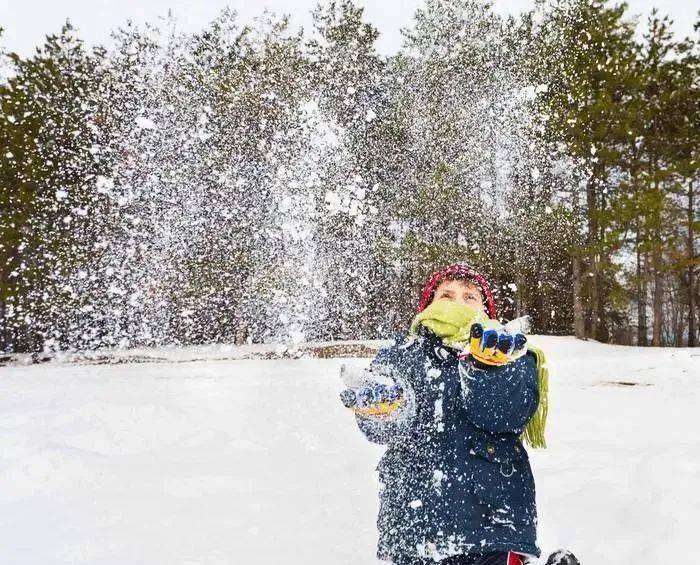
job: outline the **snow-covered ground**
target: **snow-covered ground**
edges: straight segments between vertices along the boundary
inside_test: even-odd
[[[99,564],[130,565],[367,565],[375,563],[377,484],[374,466],[383,448],[364,441],[351,416],[339,403],[339,368],[343,361],[363,366],[369,359],[328,359],[222,360],[217,355],[203,356],[171,351],[163,363],[96,365],[54,363],[0,368],[0,563],[11,565]],[[530,450],[537,488],[540,545],[545,553],[562,546],[572,549],[585,565],[603,565],[693,563],[700,515],[700,417],[700,349],[644,349],[579,342],[571,338],[534,336],[533,341],[548,351],[551,369],[548,450]]]

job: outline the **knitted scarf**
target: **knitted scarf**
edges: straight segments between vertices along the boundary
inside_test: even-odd
[[[426,327],[438,336],[446,346],[461,350],[468,349],[471,324],[480,323],[487,327],[497,327],[501,325],[495,320],[491,320],[485,312],[474,309],[461,303],[448,300],[435,300],[424,310],[415,316],[410,328],[410,333],[415,334],[421,325]],[[545,430],[548,408],[548,371],[544,351],[527,343],[527,350],[535,356],[536,362],[539,391],[539,401],[538,408],[528,422],[520,438],[534,448],[546,448]]]

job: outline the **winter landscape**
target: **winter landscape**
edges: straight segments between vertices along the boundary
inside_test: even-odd
[[[602,0],[382,0],[271,1],[272,11],[233,0],[92,3],[82,0],[0,2],[0,565],[374,565],[382,531],[377,464],[386,447],[366,441],[350,409],[398,410],[373,388],[369,407],[341,403],[341,366],[365,369],[381,346],[428,311],[443,284],[452,285],[443,315],[474,315],[467,324],[426,315],[413,331],[444,340],[425,349],[455,369],[453,405],[478,389],[473,374],[502,375],[490,391],[496,398],[481,429],[462,405],[455,412],[469,447],[492,440],[502,451],[469,452],[471,491],[454,508],[480,511],[477,494],[501,492],[519,504],[491,504],[490,512],[522,512],[518,527],[532,524],[518,425],[490,433],[503,410],[516,412],[531,402],[527,431],[546,421],[546,449],[527,448],[536,486],[538,559],[525,565],[580,565],[577,561],[546,561],[551,552],[566,547],[585,565],[664,565],[695,562],[700,480],[700,324],[700,204],[700,12],[691,3]],[[427,357],[416,362],[421,385],[441,396],[449,379]],[[419,414],[444,433],[443,406],[425,393]],[[424,442],[405,477],[412,480],[431,453],[456,454]],[[489,456],[522,466],[502,480]],[[532,324],[510,332],[505,325],[526,315]],[[457,265],[461,277],[433,276],[447,265]],[[480,539],[485,548],[510,541]],[[416,442],[426,429],[412,423]],[[517,544],[527,536],[512,526]]]
[[[375,563],[377,486],[375,466],[383,447],[368,443],[358,431],[353,418],[338,402],[340,364],[366,365],[368,359],[235,359],[255,352],[256,348],[207,347],[192,349],[161,349],[134,353],[157,358],[157,362],[104,365],[54,363],[3,368],[0,383],[0,539],[5,563],[29,565],[93,563],[108,564],[311,564],[368,565]],[[533,336],[549,354],[551,375],[548,449],[529,451],[537,484],[540,542],[544,552],[568,546],[586,563],[601,565],[632,565],[640,562],[662,564],[688,560],[687,548],[693,546],[700,503],[694,494],[700,473],[697,406],[700,401],[700,353],[696,350],[622,347],[559,337]]]

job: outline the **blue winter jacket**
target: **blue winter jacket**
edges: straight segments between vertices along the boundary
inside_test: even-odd
[[[370,441],[388,446],[377,467],[380,483],[380,507],[377,523],[379,534],[377,554],[378,559],[398,561],[407,557],[441,559],[453,554],[512,550],[541,556],[536,541],[535,485],[527,453],[519,439],[524,427],[537,408],[539,399],[535,356],[528,354],[505,366],[493,367],[458,359],[456,351],[443,345],[441,339],[422,326],[417,337],[397,336],[393,344],[380,350],[371,366],[373,370],[385,370],[405,386],[407,403],[390,421],[356,415],[359,428]]]

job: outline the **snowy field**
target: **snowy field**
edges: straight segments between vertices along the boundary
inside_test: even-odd
[[[164,362],[97,366],[58,362],[0,368],[0,563],[11,565],[101,564],[126,565],[368,565],[375,563],[377,482],[374,466],[383,448],[366,442],[339,401],[338,370],[343,361],[363,366],[369,359],[218,360],[210,350],[208,359],[188,362],[193,352],[169,351]],[[548,450],[529,450],[537,487],[540,545],[545,553],[566,546],[579,556],[583,565],[613,565],[691,563],[700,519],[700,416],[700,349],[646,349],[577,342],[573,338],[535,337],[533,341],[548,351],[551,369]]]

